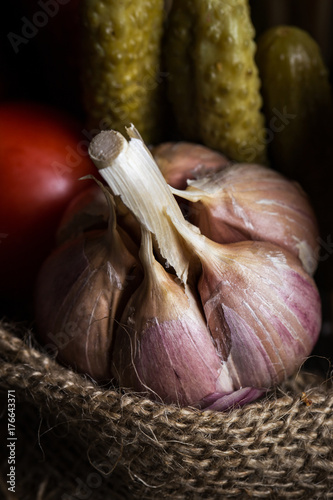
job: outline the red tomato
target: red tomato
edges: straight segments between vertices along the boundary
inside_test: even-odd
[[[4,297],[12,296],[19,297],[32,291],[37,272],[42,262],[54,245],[57,226],[68,203],[82,190],[87,188],[94,181],[78,179],[88,174],[97,175],[97,170],[88,156],[87,149],[90,140],[81,133],[83,127],[71,116],[47,106],[33,103],[23,103],[17,102],[0,104],[0,295]]]

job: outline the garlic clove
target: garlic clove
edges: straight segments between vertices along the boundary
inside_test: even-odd
[[[112,356],[113,364],[113,372],[122,387],[128,387],[135,390],[149,392],[153,397],[169,403],[200,406],[200,401],[206,396],[221,389],[216,383],[222,378],[220,360],[208,330],[197,299],[188,286],[184,288],[176,277],[170,274],[156,261],[152,251],[151,234],[143,229],[142,244],[140,254],[144,269],[144,280],[127,305],[116,333]],[[231,392],[232,384],[226,372],[223,376],[223,384],[226,392]]]
[[[89,187],[77,195],[69,204],[64,213],[57,229],[56,238],[57,245],[61,245],[68,240],[76,238],[86,231],[97,229],[106,228],[109,216],[109,208],[104,194],[101,188],[97,184]]]
[[[167,142],[151,148],[152,154],[167,183],[171,186],[178,189],[186,189],[188,179],[197,179],[205,176],[209,173],[218,171],[230,164],[230,160],[224,155],[216,151],[199,144],[181,141],[183,142]]]
[[[74,198],[65,211],[57,229],[56,238],[57,245],[60,245],[70,239],[75,239],[84,232],[96,229],[103,229],[107,227],[110,212],[106,197],[101,186],[96,183],[80,193]],[[123,203],[119,197],[115,197],[114,202],[117,218],[118,226],[122,228],[131,239],[139,246],[140,242],[141,233],[139,224],[133,215]]]
[[[110,380],[110,353],[115,322],[119,317],[128,299],[136,288],[141,278],[139,262],[131,250],[136,250],[131,241],[116,224],[114,210],[110,217],[108,230],[92,231],[83,234],[75,240],[71,240],[57,248],[44,263],[39,274],[36,289],[36,318],[38,338],[46,349],[56,353],[58,360],[82,373],[86,373],[98,381]]]
[[[289,250],[299,257],[304,267],[309,274],[313,275],[316,269],[318,260],[318,244],[319,232],[316,218],[308,198],[300,186],[296,183],[289,180],[270,168],[254,164],[234,164],[213,175],[209,175],[202,179],[190,181],[187,189],[183,192],[173,189],[173,193],[192,202],[189,211],[189,220],[200,228],[201,232],[214,241],[221,243],[228,243],[246,240],[269,241]]]
[[[311,352],[318,338],[321,325],[321,306],[319,294],[314,282],[304,270],[295,256],[273,244],[260,242],[243,242],[226,245],[220,245],[209,242],[210,251],[201,254],[202,272],[198,287],[208,326],[214,339],[222,337],[223,341],[214,341],[232,379],[235,391],[244,387],[267,388],[279,383],[296,370]],[[220,348],[220,344],[228,346],[227,354]]]

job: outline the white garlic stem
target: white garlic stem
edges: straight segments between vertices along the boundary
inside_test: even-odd
[[[206,191],[200,189],[194,188],[191,190],[189,189],[183,190],[171,187],[170,189],[175,196],[179,196],[181,198],[194,203],[201,201],[205,198],[208,198],[209,196],[213,197],[214,193],[209,195]]]
[[[129,142],[117,131],[102,131],[92,141],[89,148],[89,153],[100,173],[112,190],[113,194],[120,197],[125,204],[144,227],[153,233],[156,239],[159,251],[168,264],[173,267],[178,277],[185,283],[187,282],[189,259],[189,250],[182,239],[164,217],[167,212],[174,221],[185,221],[181,211],[163,176],[148,149],[135,129],[132,125],[127,131],[130,137]]]

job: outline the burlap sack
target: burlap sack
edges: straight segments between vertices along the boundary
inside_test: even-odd
[[[124,499],[245,499],[249,498],[284,499],[333,499],[333,389],[331,383],[313,374],[300,372],[287,383],[271,392],[262,400],[224,413],[206,412],[155,403],[139,395],[98,387],[92,381],[61,366],[33,345],[32,338],[28,333],[22,340],[6,324],[0,327],[0,382],[3,409],[1,421],[4,425],[1,461],[0,497],[23,500]],[[10,497],[6,484],[8,470],[6,441],[6,401],[8,389],[15,389],[16,404],[16,461],[16,494]]]

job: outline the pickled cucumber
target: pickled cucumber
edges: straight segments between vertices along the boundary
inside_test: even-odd
[[[80,16],[81,21],[82,61],[82,69],[81,73],[83,100],[89,128],[93,129],[112,128],[124,133],[126,126],[133,122],[147,144],[159,142],[162,126],[163,76],[160,69],[161,55],[161,40],[163,31],[164,11],[164,0],[82,0]]]
[[[279,170],[301,182],[306,188],[312,190],[312,185],[315,179],[313,171],[318,170],[318,162],[323,162],[331,139],[329,135],[332,119],[332,103],[328,72],[323,61],[318,44],[307,32],[297,27],[280,25],[269,29],[258,38],[256,59],[262,84],[262,92],[264,103],[264,111],[270,135],[269,151],[271,155],[272,165]]]
[[[261,112],[262,102],[258,72],[254,58],[255,54],[254,31],[247,0],[179,0],[173,3],[166,35],[165,46],[166,69],[169,73],[168,86],[168,93],[180,131],[185,139],[200,141],[209,147],[219,150],[233,160],[264,163],[266,159],[266,139],[263,116]]]

